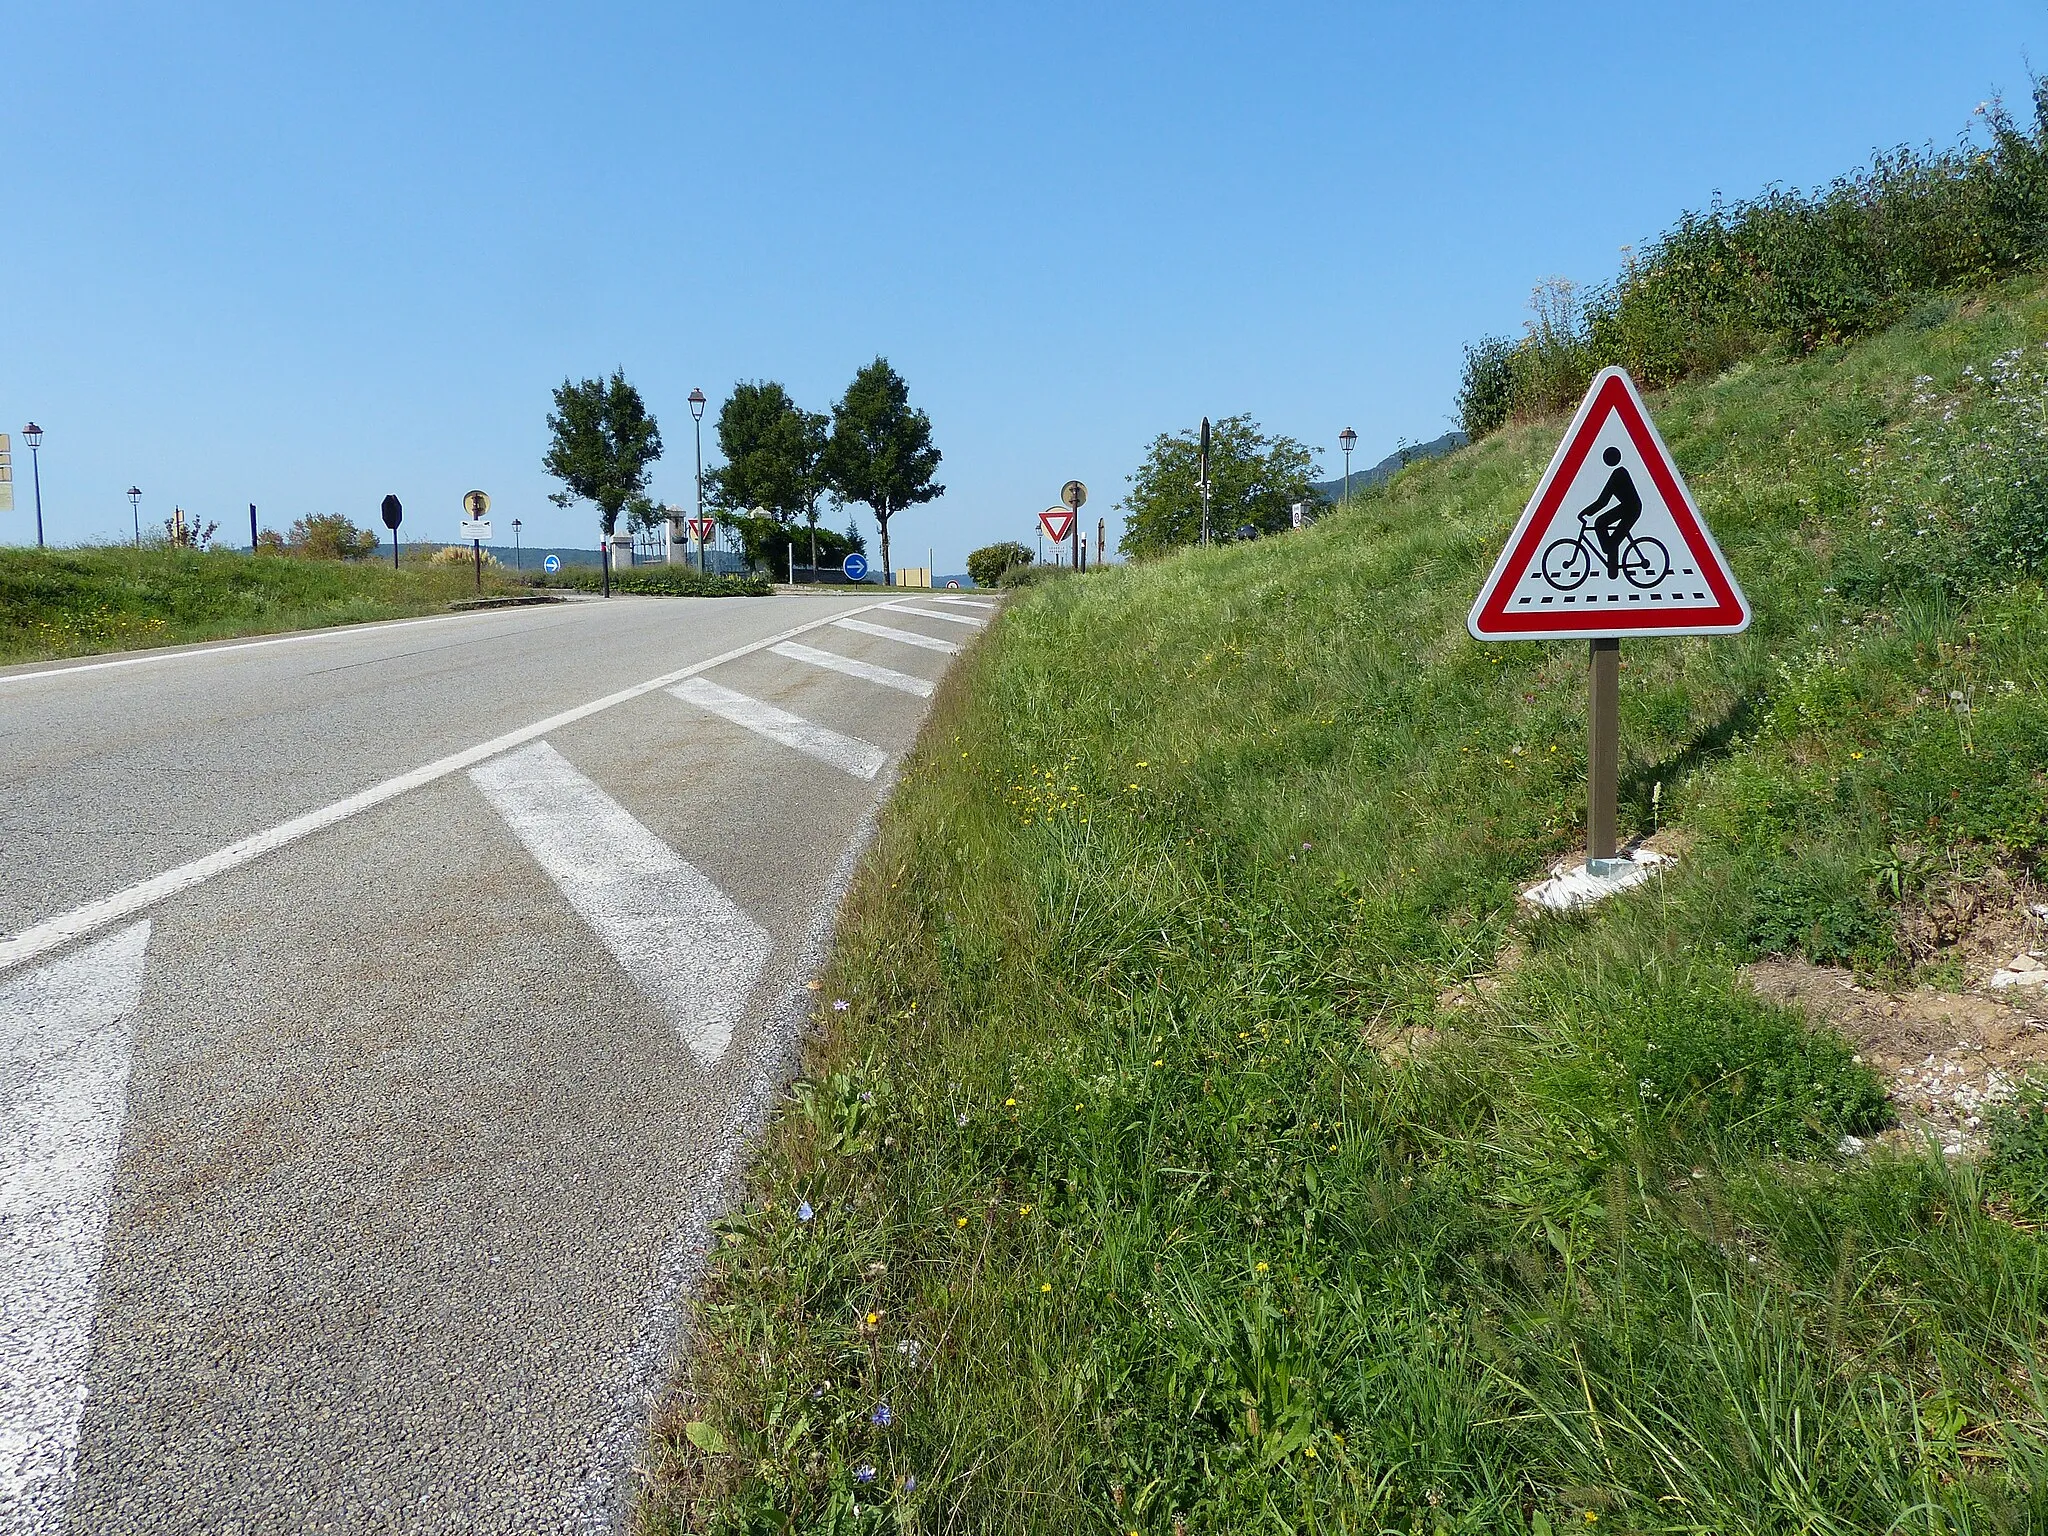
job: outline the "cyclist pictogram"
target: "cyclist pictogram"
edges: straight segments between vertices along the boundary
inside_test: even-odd
[[[1540,569],[1543,579],[1560,592],[1572,591],[1583,585],[1598,563],[1604,563],[1608,578],[1623,578],[1632,586],[1646,590],[1659,586],[1671,572],[1671,561],[1664,543],[1653,537],[1635,537],[1632,531],[1642,516],[1643,504],[1618,448],[1609,446],[1601,457],[1613,469],[1596,500],[1579,511],[1580,532],[1574,538],[1561,538],[1544,547]]]

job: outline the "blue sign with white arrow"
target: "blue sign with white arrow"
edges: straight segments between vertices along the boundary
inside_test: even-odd
[[[857,583],[863,582],[869,570],[868,560],[860,552],[849,552],[843,560],[842,569],[848,580]]]
[[[550,574],[559,573],[562,563],[559,556],[554,554],[550,554],[545,557],[543,564],[545,572]]]

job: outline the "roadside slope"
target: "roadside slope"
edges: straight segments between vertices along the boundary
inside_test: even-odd
[[[1049,584],[1023,595],[947,687],[852,897],[820,1002],[821,1045],[762,1151],[752,1205],[727,1223],[642,1522],[648,1530],[840,1530],[878,1504],[909,1529],[1162,1532],[1285,1529],[1760,1531],[2026,1530],[2048,1523],[2048,1402],[2040,1357],[2048,1293],[2042,1117],[1992,1116],[1989,1164],[1916,1146],[1849,1152],[1896,1113],[1848,1040],[1754,991],[1742,968],[1775,953],[1879,987],[1976,985],[1972,924],[2025,919],[2048,829],[2048,603],[2032,575],[2048,551],[2048,295],[2025,282],[1795,364],[1746,366],[1654,399],[1660,424],[1759,615],[1743,638],[1624,647],[1623,820],[1683,853],[1661,885],[1581,919],[1530,921],[1514,891],[1574,847],[1584,810],[1584,647],[1471,643],[1462,615],[1557,438],[1557,422],[1512,430],[1398,477],[1307,533]]]

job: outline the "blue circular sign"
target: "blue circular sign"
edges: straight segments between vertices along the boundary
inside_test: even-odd
[[[868,561],[860,552],[850,552],[845,556],[842,566],[843,574],[851,581],[857,583],[864,581],[869,569]]]
[[[548,554],[543,562],[544,570],[551,574],[560,572],[562,563],[559,556],[554,554]]]

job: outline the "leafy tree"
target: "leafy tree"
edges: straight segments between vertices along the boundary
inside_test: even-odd
[[[806,513],[815,521],[816,501],[825,488],[822,464],[828,436],[829,418],[800,409],[778,382],[740,383],[721,408],[715,433],[726,463],[706,474],[710,504],[723,511],[744,514],[760,508],[784,526]]]
[[[931,479],[942,457],[931,441],[931,422],[924,411],[909,406],[907,384],[880,356],[859,371],[832,413],[832,427],[825,454],[825,470],[830,487],[841,500],[869,505],[878,523],[884,583],[890,578],[889,518],[905,507],[931,501],[945,491]]]
[[[289,532],[289,545],[309,557],[319,559],[346,559],[359,557],[375,552],[380,542],[378,534],[371,530],[357,528],[347,516],[340,514],[317,514],[294,521]]]
[[[795,544],[798,564],[836,566],[854,546],[852,539],[812,525],[809,529],[779,521],[770,516],[719,510],[715,515],[720,526],[737,541],[741,553],[752,568],[764,571],[779,580],[790,564],[790,547]]]
[[[657,422],[647,411],[638,390],[626,381],[620,369],[607,380],[589,379],[575,384],[566,379],[554,392],[555,410],[547,419],[552,438],[543,467],[565,486],[549,498],[564,509],[581,499],[595,503],[599,510],[601,532],[608,537],[614,533],[620,512],[644,497],[651,466],[661,456],[662,442]]]
[[[1290,528],[1293,503],[1319,501],[1315,483],[1321,473],[1311,449],[1288,436],[1267,437],[1249,414],[1224,418],[1213,425],[1210,462],[1212,539],[1226,539],[1246,525],[1262,534]],[[1157,436],[1137,472],[1128,478],[1131,488],[1120,505],[1125,515],[1120,551],[1128,557],[1141,558],[1200,541],[1202,505],[1198,482],[1198,431]]]
[[[994,587],[1006,572],[1014,567],[1030,566],[1033,559],[1032,551],[1020,543],[1013,541],[1004,541],[974,550],[967,556],[966,567],[970,577],[978,587]]]

